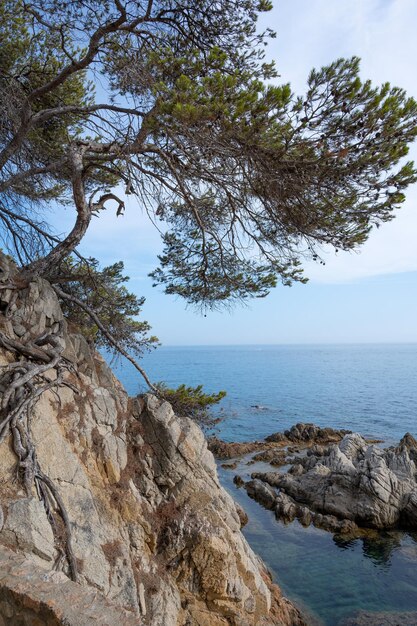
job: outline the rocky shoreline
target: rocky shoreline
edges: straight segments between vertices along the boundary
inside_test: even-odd
[[[29,341],[62,324],[63,354],[68,367],[63,374],[64,385],[41,396],[30,416],[30,430],[39,466],[54,484],[67,513],[79,582],[71,582],[57,506],[52,500],[46,509],[35,489],[26,490],[16,474],[16,454],[9,436],[0,441],[0,624],[63,626],[105,625],[136,626],[307,626],[304,616],[283,594],[240,531],[248,516],[220,485],[214,460],[200,429],[189,419],[174,415],[170,405],[151,395],[130,399],[101,357],[77,334],[69,331],[51,286],[43,280],[13,287],[13,272],[4,264],[0,281],[0,331],[7,347],[0,351],[0,365],[6,368],[14,361],[13,346],[22,336],[22,323]],[[338,533],[364,533],[383,526],[414,528],[416,441],[407,434],[395,448],[382,449],[352,433],[299,423],[284,433],[275,433],[263,441],[233,444],[210,439],[209,448],[231,472],[236,457],[246,454],[248,466],[267,463],[268,471],[254,472],[249,481],[239,478],[246,491],[285,521],[297,518]],[[361,485],[361,505],[346,517],[347,493],[353,508],[355,484]],[[374,517],[359,518],[366,498]],[[325,496],[318,503],[313,497],[315,491]],[[52,380],[56,373],[52,367],[45,374]]]
[[[245,488],[249,496],[267,508],[273,510],[278,519],[288,522],[298,519],[302,525],[307,526],[311,524],[334,533],[355,535],[359,536],[369,529],[417,529],[417,440],[408,432],[396,446],[385,448],[377,446],[380,441],[366,440],[359,434],[301,423],[282,433],[275,433],[262,441],[239,443],[229,443],[214,439],[209,440],[209,446],[217,458],[232,460],[238,456],[252,454],[246,464],[250,464],[261,461],[270,465],[270,471],[251,473],[251,481],[245,481],[237,474],[234,479],[235,484]],[[233,469],[236,463],[223,463],[221,467]]]
[[[277,432],[270,435],[261,441],[241,442],[227,442],[215,437],[208,438],[208,447],[217,459],[223,460],[245,455],[254,452],[258,452],[264,454],[272,454],[282,448],[294,447],[295,451],[300,446],[304,449],[316,444],[322,445],[340,441],[344,435],[350,432],[346,430],[337,430],[330,428],[321,428],[312,424],[298,423],[283,433]],[[259,457],[255,460],[264,460]]]
[[[417,559],[417,534],[410,525],[402,531],[402,523],[386,529],[359,525],[355,522],[317,511],[284,493],[286,487],[274,487],[256,476],[272,473],[291,479],[296,478],[301,466],[316,462],[324,461],[330,450],[340,445],[344,437],[355,438],[353,433],[330,432],[329,437],[339,440],[328,444],[317,442],[315,436],[318,431],[313,425],[299,424],[289,430],[295,433],[311,431],[311,437],[288,437],[289,432],[275,434],[276,445],[271,447],[270,439],[258,442],[254,452],[218,461],[222,483],[249,513],[249,523],[244,532],[255,549],[272,567],[281,584],[286,585],[299,600],[309,625],[344,626],[393,626],[417,624],[415,577],[414,570]],[[409,459],[415,464],[416,443],[408,433],[398,445],[389,446],[375,440],[364,440],[365,448],[380,449],[383,455],[401,457],[405,445]],[[251,488],[256,498],[248,499]]]

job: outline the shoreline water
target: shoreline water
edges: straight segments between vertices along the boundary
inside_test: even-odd
[[[305,527],[297,520],[287,523],[277,519],[273,511],[263,507],[253,500],[243,488],[238,488],[233,479],[236,474],[249,481],[253,472],[264,472],[272,469],[267,462],[251,463],[251,453],[229,461],[235,461],[233,469],[226,469],[222,461],[217,461],[220,482],[244,510],[248,517],[248,524],[241,530],[251,546],[267,565],[284,594],[301,609],[310,626],[353,626],[372,623],[371,618],[380,626],[391,624],[391,619],[408,611],[407,619],[413,612],[415,621],[403,622],[417,625],[417,578],[415,572],[417,561],[417,533],[394,529],[368,532],[361,537],[346,537],[328,532],[312,525]],[[365,611],[369,612],[368,621],[361,621],[356,616]]]
[[[408,430],[416,437],[417,393],[415,378],[417,370],[417,344],[369,344],[365,345],[311,346],[279,346],[163,348],[146,357],[142,362],[153,380],[165,380],[170,386],[203,384],[207,391],[226,389],[228,395],[221,405],[229,417],[220,427],[219,436],[228,441],[246,441],[261,439],[273,432],[282,431],[299,421],[356,431],[369,438],[384,439],[386,446],[398,442]],[[358,610],[402,612],[406,610],[417,611],[417,537],[409,533],[382,533],[380,543],[358,540],[346,544],[335,542],[328,532],[312,527],[305,529],[296,521],[288,525],[276,521],[272,512],[263,509],[232,483],[235,471],[219,468],[219,475],[222,483],[249,515],[249,522],[243,531],[251,546],[267,564],[286,595],[302,606],[325,626],[333,626]],[[132,396],[140,390],[135,373],[124,364],[115,370]],[[261,411],[250,406],[257,404],[267,408]],[[248,466],[241,469],[252,473],[255,468]]]

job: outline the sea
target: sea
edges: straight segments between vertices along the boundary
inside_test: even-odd
[[[227,391],[227,395],[216,410],[222,419],[216,428],[216,435],[228,441],[241,441],[261,439],[274,432],[283,431],[298,422],[312,422],[318,425],[349,429],[370,438],[382,439],[385,445],[396,443],[408,431],[417,438],[417,344],[277,345],[162,347],[144,356],[141,362],[153,382],[164,381],[169,387],[202,385],[207,392]],[[284,593],[303,610],[312,626],[337,626],[361,611],[395,613],[415,610],[417,623],[417,533],[389,531],[362,539],[345,540],[313,527],[304,528],[296,521],[288,525],[276,521],[272,512],[264,509],[233,484],[233,477],[237,472],[245,479],[263,466],[247,466],[243,460],[235,471],[219,467],[219,476],[223,485],[248,513],[249,522],[243,531],[249,543],[265,562]],[[131,396],[146,389],[132,364],[119,361],[112,366]]]

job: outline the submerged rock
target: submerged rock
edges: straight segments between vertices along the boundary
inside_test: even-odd
[[[220,466],[223,468],[226,469],[236,469],[237,466],[237,462],[232,462],[234,463],[224,463]]]
[[[398,613],[382,612],[358,611],[354,616],[341,620],[337,626],[416,626],[417,622],[417,612],[406,612]]]
[[[233,483],[238,487],[240,487],[244,485],[244,481],[243,480],[239,475],[235,475],[233,479]]]

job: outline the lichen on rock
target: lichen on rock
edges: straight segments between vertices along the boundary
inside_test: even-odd
[[[69,332],[55,294],[47,282],[39,279],[28,284],[0,291],[5,310],[13,302],[12,313],[0,312],[0,326],[5,337],[16,339],[23,336],[15,321],[35,335],[61,322],[63,355],[70,365],[63,374],[63,384],[44,392],[34,405],[30,415],[30,432],[39,468],[55,486],[69,519],[73,551],[78,573],[78,584],[68,581],[69,568],[65,550],[65,526],[51,501],[49,511],[41,501],[34,485],[28,494],[16,478],[15,459],[11,435],[6,436],[0,445],[0,593],[15,612],[16,578],[10,579],[9,567],[29,567],[34,586],[32,592],[23,574],[18,603],[31,609],[49,624],[74,623],[69,604],[54,603],[61,589],[53,577],[60,575],[73,605],[79,589],[79,624],[98,623],[103,606],[113,607],[113,625],[142,624],[152,626],[244,626],[303,625],[304,621],[296,608],[284,598],[240,532],[243,516],[219,483],[214,459],[198,426],[189,419],[177,417],[169,404],[151,395],[130,399],[99,354],[94,353],[80,336]],[[83,613],[86,590],[97,598],[97,615]],[[5,348],[0,355],[6,364],[14,355]],[[47,596],[50,604],[47,612],[42,599]]]

